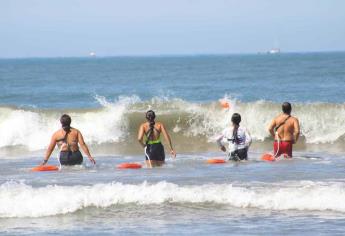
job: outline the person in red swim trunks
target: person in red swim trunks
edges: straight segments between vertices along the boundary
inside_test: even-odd
[[[286,157],[292,158],[292,147],[298,140],[300,132],[299,120],[295,117],[291,116],[291,112],[292,108],[290,102],[284,102],[282,105],[282,109],[283,113],[274,118],[271,123],[269,127],[269,131],[274,139],[274,154],[276,158],[283,154],[285,158]]]

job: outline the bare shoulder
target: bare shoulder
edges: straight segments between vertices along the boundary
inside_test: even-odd
[[[55,131],[52,136],[53,139],[57,140],[58,138],[61,134],[61,129],[60,129],[56,131]]]
[[[146,123],[141,123],[139,127],[139,128],[138,132],[142,132],[140,131],[146,132],[147,127],[146,129]]]
[[[280,115],[282,114],[278,115],[271,121],[275,123],[276,123],[280,121],[282,119],[282,115]]]
[[[163,123],[159,122],[157,122],[155,123],[156,127],[160,129],[160,128],[164,127]]]
[[[299,123],[299,121],[297,117],[291,117],[293,118],[293,122],[295,122]]]
[[[73,135],[79,135],[77,134],[81,133],[78,129],[74,128],[71,128],[70,133]]]
[[[295,123],[297,121],[298,123],[298,118],[294,116],[291,116],[292,119]]]

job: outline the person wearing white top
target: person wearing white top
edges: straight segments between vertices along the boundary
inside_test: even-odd
[[[252,139],[248,130],[244,127],[240,127],[241,118],[240,114],[236,113],[235,112],[232,116],[231,120],[232,124],[231,127],[228,127],[224,129],[222,133],[217,139],[217,143],[219,147],[220,147],[222,151],[226,152],[226,149],[223,143],[228,141],[229,145],[228,147],[229,151],[229,160],[239,161],[242,160],[247,160],[248,156],[248,151],[250,144],[251,146]]]

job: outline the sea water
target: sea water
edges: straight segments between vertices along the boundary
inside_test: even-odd
[[[305,54],[144,57],[26,59],[0,59],[0,82],[2,90],[0,94],[0,234],[5,235],[63,235],[161,234],[182,235],[192,234],[287,235],[343,234],[345,227],[345,149],[344,144],[345,124],[345,53],[311,53]],[[73,127],[79,129],[97,162],[95,167],[85,157],[83,166],[63,167],[59,172],[31,172],[31,168],[42,161],[52,133],[60,128],[59,117],[65,113],[71,114]],[[168,156],[163,168],[145,168],[143,151],[136,139],[138,126],[145,121],[145,111],[155,109],[158,120],[164,123],[172,138],[177,154],[176,160]],[[262,153],[272,151],[272,141],[267,130],[270,121],[281,112],[281,104],[289,100],[293,106],[292,115],[297,116],[301,124],[301,138],[294,148],[294,158],[270,163],[259,160]],[[213,165],[205,163],[208,158],[226,158],[215,143],[215,137],[230,124],[230,117],[236,111],[242,115],[242,125],[248,128],[253,138],[248,162]],[[144,168],[136,170],[120,170],[115,167],[122,162],[137,162],[143,164]],[[231,109],[224,109],[219,104],[220,98],[228,101]],[[58,165],[56,149],[48,163]]]

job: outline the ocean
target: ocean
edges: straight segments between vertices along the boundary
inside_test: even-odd
[[[0,59],[0,83],[2,90],[0,94],[0,235],[97,235],[131,234],[204,235],[343,235],[345,228],[345,154],[345,53],[301,53],[246,55],[212,55],[144,57]],[[59,119],[64,112],[72,116],[72,127],[79,129],[97,162],[95,167],[85,158],[82,166],[64,167],[58,172],[32,172],[31,168],[41,163],[52,133],[60,128]],[[121,170],[115,167],[124,162],[144,163],[143,151],[137,140],[138,127],[145,119],[145,111],[154,109],[158,120],[165,124],[177,153],[177,159],[172,159],[168,153],[164,167]],[[292,115],[298,116],[301,126],[301,138],[295,146],[293,160],[281,159],[275,162],[266,162],[259,159],[263,153],[272,151],[272,139],[267,130],[270,121],[281,112],[281,104],[286,101],[292,102]],[[249,152],[249,161],[214,165],[207,164],[206,159],[227,157],[216,146],[215,139],[230,122],[230,117],[235,111],[242,115],[241,125],[247,127],[254,140]],[[58,165],[56,149],[50,159],[49,164]],[[231,105],[228,110],[220,106],[219,100],[225,100]]]

